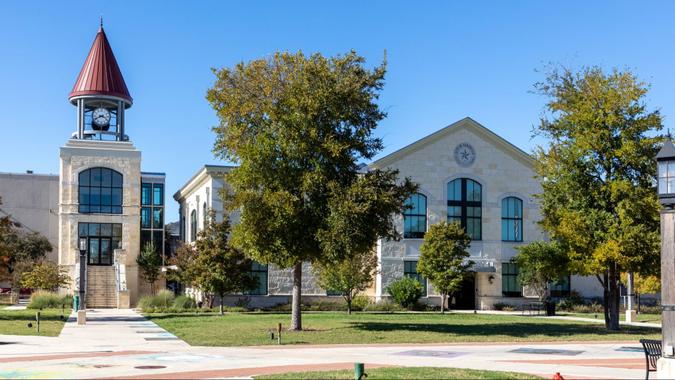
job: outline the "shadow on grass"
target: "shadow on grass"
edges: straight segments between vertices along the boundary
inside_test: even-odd
[[[382,322],[350,322],[351,326],[358,330],[373,332],[426,332],[470,336],[503,335],[520,338],[536,335],[543,335],[553,337],[560,337],[587,334],[598,335],[611,335],[618,334],[632,336],[652,335],[660,332],[652,328],[636,327],[623,327],[621,331],[609,331],[602,325],[594,325],[559,323],[518,323],[508,324],[504,323],[494,324],[446,324],[440,323],[436,324],[416,323]]]
[[[10,312],[0,313],[0,322],[5,321],[19,321],[36,322],[36,312],[31,313],[21,312],[21,313],[12,311]],[[50,321],[61,321],[65,322],[70,317],[67,313],[63,315],[59,313],[58,314],[50,313],[41,313],[40,318],[41,322]]]

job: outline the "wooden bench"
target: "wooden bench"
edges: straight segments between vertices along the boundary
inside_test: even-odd
[[[646,360],[646,375],[645,379],[648,380],[649,378],[649,372],[655,372],[657,367],[657,361],[662,355],[662,343],[660,340],[644,339],[640,339],[640,343],[642,344],[645,354]]]

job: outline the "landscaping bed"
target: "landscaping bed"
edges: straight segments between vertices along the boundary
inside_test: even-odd
[[[652,328],[625,326],[621,332],[608,332],[602,324],[511,315],[503,315],[452,313],[443,315],[436,313],[355,313],[351,315],[335,312],[304,312],[303,317],[304,332],[290,332],[285,330],[291,320],[288,313],[228,313],[223,316],[207,314],[145,314],[155,323],[192,345],[219,346],[277,345],[270,335],[279,323],[285,326],[282,332],[282,344],[363,344],[495,342],[580,341],[637,341],[641,338],[660,339],[660,331]]]

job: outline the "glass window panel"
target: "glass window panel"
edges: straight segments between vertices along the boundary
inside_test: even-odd
[[[164,228],[163,227],[163,209],[161,208],[154,208],[153,211],[153,228],[158,229]]]
[[[90,189],[90,205],[100,205],[101,201],[101,188],[97,187],[93,187],[91,188]]]
[[[163,231],[154,231],[153,234],[153,242],[157,253],[161,255],[163,244]]]
[[[100,189],[101,199],[101,205],[105,205],[109,206],[112,204],[111,201],[111,188],[102,188]]]
[[[91,171],[91,177],[90,181],[91,186],[101,186],[102,184],[102,179],[101,168],[92,168]]]
[[[122,176],[120,173],[113,171],[112,174],[112,187],[122,187],[123,185]]]
[[[79,186],[89,186],[90,184],[90,170],[85,170],[79,174]]]
[[[668,178],[668,182],[667,193],[671,194],[674,193],[675,193],[675,178]]]
[[[86,237],[88,234],[88,227],[87,223],[79,223],[78,226],[78,235],[81,237]]]
[[[670,177],[675,177],[675,163],[671,162],[666,162],[667,166],[667,176]]]
[[[121,206],[122,202],[122,189],[120,188],[112,188],[111,191],[111,205]]]
[[[100,206],[100,208],[99,212],[102,213],[106,213],[108,214],[112,212],[111,206]]]
[[[104,187],[111,187],[112,185],[112,174],[111,170],[106,168],[102,168],[101,171],[101,186]]]
[[[151,228],[151,224],[150,213],[151,209],[148,207],[142,207],[141,210],[141,228]]]
[[[89,241],[89,249],[88,256],[89,254],[89,259],[88,263],[94,265],[99,264],[100,260],[100,240],[97,238],[90,238]]]
[[[112,236],[121,237],[122,235],[122,225],[120,224],[112,224]]]
[[[108,223],[103,223],[101,224],[100,225],[100,235],[103,236],[112,236],[112,224]]]
[[[159,205],[159,206],[163,205],[163,185],[161,184],[154,184],[153,189],[153,204],[155,205]]]
[[[112,249],[120,249],[122,248],[121,241],[120,239],[114,238],[113,238],[111,243]]]
[[[89,187],[81,187],[79,190],[79,204],[82,205],[88,206],[90,202],[90,198],[89,197],[90,191]]]
[[[141,201],[142,205],[150,205],[151,203],[151,186],[153,186],[149,183],[143,183],[142,186],[141,197]]]
[[[89,236],[100,236],[100,224],[96,223],[90,223],[88,224],[89,228]]]
[[[111,239],[101,239],[100,244],[100,264],[104,265],[108,265],[112,264]]]

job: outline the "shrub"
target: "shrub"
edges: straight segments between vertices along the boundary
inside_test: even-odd
[[[145,296],[140,299],[138,305],[145,313],[152,308],[156,308],[169,309],[174,303],[175,297],[174,293],[168,290],[161,290],[157,295],[151,296]]]
[[[499,302],[492,305],[495,310],[502,311],[514,311],[516,310],[515,306],[512,305],[507,303],[501,302]]]
[[[364,311],[373,312],[387,312],[404,311],[405,309],[399,305],[385,300],[377,303],[370,303],[365,307]]]
[[[62,307],[68,308],[72,308],[72,296],[70,295],[61,296],[61,295],[51,292],[45,292],[41,291],[32,294],[30,301],[27,307],[29,309],[63,308]]]
[[[640,313],[645,314],[661,314],[662,309],[661,308],[660,306],[641,306],[640,309]]]
[[[196,308],[196,302],[191,298],[187,296],[183,295],[176,297],[173,303],[173,308],[178,309],[192,309]]]
[[[395,281],[388,286],[386,290],[388,294],[392,297],[395,302],[405,308],[411,309],[423,294],[423,285],[417,280],[410,277],[404,277]]]
[[[312,302],[308,305],[306,305],[306,309],[310,311],[343,311],[347,310],[347,306],[345,301],[341,299],[337,300],[324,300],[320,299]]]
[[[352,303],[352,309],[356,311],[362,311],[366,309],[371,303],[371,301],[369,297],[364,295],[358,295],[353,298]]]

